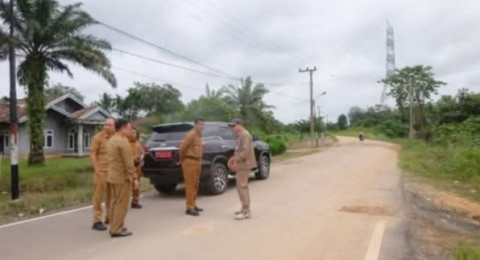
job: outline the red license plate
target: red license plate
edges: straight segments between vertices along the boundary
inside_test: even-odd
[[[173,157],[172,152],[170,151],[157,151],[155,154],[155,158],[160,159],[168,159]]]

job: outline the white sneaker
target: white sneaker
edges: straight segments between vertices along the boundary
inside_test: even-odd
[[[250,218],[251,216],[249,212],[241,212],[240,214],[236,214],[235,219],[238,220],[245,220]]]

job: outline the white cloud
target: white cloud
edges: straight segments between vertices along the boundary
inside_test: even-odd
[[[308,74],[298,72],[298,68],[316,65],[319,69],[314,75],[316,95],[327,90],[327,95],[318,101],[322,106],[322,113],[328,114],[330,119],[347,112],[351,106],[357,105],[361,106],[374,105],[379,102],[382,86],[376,82],[385,75],[385,21],[389,20],[395,29],[397,67],[419,64],[432,65],[439,79],[446,81],[449,85],[440,90],[440,94],[453,94],[461,86],[480,92],[480,80],[479,53],[480,5],[476,0],[455,1],[449,0],[443,1],[427,0],[423,1],[403,0],[378,1],[370,0],[304,1],[204,0],[163,0],[155,1],[85,0],[84,9],[97,19],[223,71],[241,77],[251,76],[255,82],[295,83],[308,81]],[[123,95],[134,81],[163,83],[162,79],[171,82],[182,91],[185,102],[202,95],[206,82],[214,89],[233,82],[167,67],[112,51],[110,55],[113,66],[145,74],[148,78],[114,69],[119,82],[118,89],[113,89],[102,79],[78,67],[73,67],[74,79],[70,79],[65,75],[51,74],[51,81],[61,82],[77,88],[87,97],[87,101],[94,101],[103,91]],[[266,97],[267,102],[275,106],[275,115],[285,123],[310,116],[308,102],[294,97],[309,98],[308,84],[287,86],[266,85],[274,91]],[[88,31],[110,41],[114,47],[157,59],[202,69],[125,37],[100,26],[96,26]],[[0,96],[8,94],[8,66],[4,61],[0,66]],[[77,2],[66,0],[62,4]]]

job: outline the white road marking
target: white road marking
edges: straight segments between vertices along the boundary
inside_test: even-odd
[[[52,214],[34,218],[28,219],[21,221],[16,222],[0,226],[0,229],[6,228],[14,226],[31,222],[33,222],[49,218],[57,216],[65,215],[76,212],[92,208],[91,204],[90,206],[87,206],[71,210]]]
[[[90,209],[94,206],[90,205],[88,206],[82,207],[75,209],[60,212],[43,216],[34,218],[27,219],[22,221],[15,222],[3,225],[0,226],[0,229],[6,228],[22,224],[24,224],[41,220],[53,217],[65,215],[85,210]],[[140,198],[142,198],[145,196],[141,195],[140,194]],[[106,203],[102,203],[102,206],[106,205],[104,204]]]
[[[378,222],[375,227],[371,238],[367,252],[365,256],[364,260],[376,260],[378,259],[381,248],[384,233],[386,225],[386,220],[381,220],[383,221]]]

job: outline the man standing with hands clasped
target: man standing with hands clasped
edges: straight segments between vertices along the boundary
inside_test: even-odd
[[[104,231],[108,229],[106,225],[108,222],[108,207],[110,202],[110,198],[107,194],[107,181],[108,169],[107,146],[108,140],[112,137],[115,132],[115,120],[112,118],[107,118],[104,123],[102,132],[95,135],[92,141],[90,155],[91,162],[94,169],[93,183],[94,183],[93,212],[93,224],[92,229],[100,231]],[[105,225],[103,221],[102,203],[105,199],[105,205],[106,205]]]
[[[228,164],[229,168],[236,173],[236,186],[242,206],[241,210],[235,213],[235,219],[242,220],[250,218],[250,200],[248,182],[249,177],[253,169],[257,167],[252,137],[249,132],[245,129],[243,119],[235,118],[230,125],[237,136],[236,147],[234,155],[229,161]]]
[[[115,125],[116,133],[109,141],[107,145],[108,167],[108,175],[107,179],[108,185],[107,189],[110,195],[111,201],[109,210],[110,228],[110,233],[111,237],[123,237],[132,235],[132,232],[128,231],[124,226],[124,222],[128,211],[132,188],[132,184],[134,189],[138,189],[139,182],[135,170],[133,157],[129,142],[132,134],[132,128],[130,123],[124,120],[118,120]]]
[[[199,212],[204,211],[196,205],[196,200],[199,186],[199,182],[201,170],[201,165],[203,154],[203,145],[201,136],[205,126],[204,120],[200,118],[196,118],[194,121],[194,127],[185,137],[180,146],[179,155],[180,162],[184,178],[186,198],[186,214],[192,216],[199,216]]]

